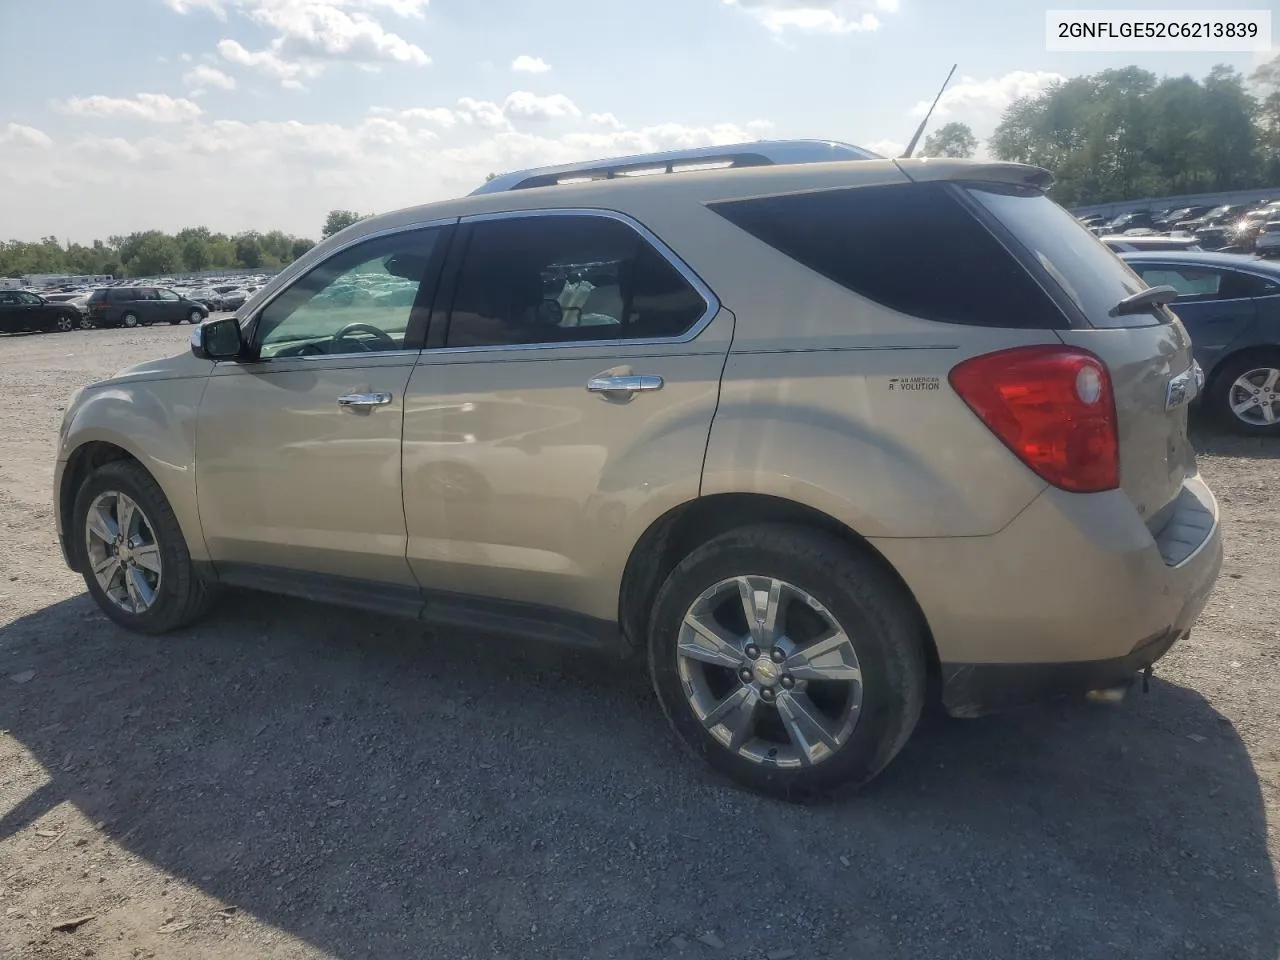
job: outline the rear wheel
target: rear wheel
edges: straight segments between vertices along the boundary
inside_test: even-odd
[[[1228,361],[1215,373],[1207,400],[1216,418],[1225,428],[1241,434],[1263,436],[1280,436],[1280,350],[1262,350],[1249,353]]]
[[[132,328],[139,326],[139,319],[136,313],[130,312],[126,312],[121,315],[120,322],[123,327]]]
[[[825,533],[792,526],[766,524],[730,532],[698,548],[677,566],[658,593],[649,642],[650,668],[655,689],[670,723],[688,747],[713,767],[752,789],[794,800],[867,782],[885,767],[906,742],[922,711],[926,680],[924,626],[910,596],[876,559]]]
[[[162,633],[188,624],[206,611],[209,589],[195,574],[185,540],[172,509],[157,483],[139,464],[119,460],[100,467],[91,474],[76,495],[70,539],[89,591],[105,614],[123,627],[146,633]]]

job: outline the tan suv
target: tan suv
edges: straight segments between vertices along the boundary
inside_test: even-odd
[[[869,780],[902,748],[930,696],[961,717],[1044,696],[1119,684],[1150,665],[1193,626],[1220,569],[1219,514],[1187,440],[1187,406],[1201,385],[1183,326],[1165,305],[1175,291],[1149,287],[1044,194],[1049,175],[1029,166],[948,161],[771,162],[725,150],[718,169],[686,170],[666,158],[518,176],[482,194],[363,220],[306,254],[230,318],[203,323],[186,355],[140,365],[82,391],[65,413],[55,485],[63,550],[105,612],[120,625],[154,634],[184,625],[205,610],[213,584],[232,584],[397,613],[463,632],[498,631],[644,653],[663,709],[683,741],[714,766],[753,788],[793,797]]]

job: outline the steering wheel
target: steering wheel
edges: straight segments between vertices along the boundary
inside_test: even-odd
[[[369,334],[377,343],[376,347],[362,342],[358,344],[362,350],[372,352],[377,349],[392,350],[399,349],[399,344],[386,332],[370,324],[361,322],[352,322],[341,328],[332,338],[332,345],[336,346],[348,338],[351,334],[359,332]],[[331,352],[341,352],[335,350],[331,348]]]

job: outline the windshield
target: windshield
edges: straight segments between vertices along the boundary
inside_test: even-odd
[[[991,213],[1014,235],[1093,325],[1101,327],[1136,326],[1161,322],[1163,315],[1155,312],[1112,318],[1108,312],[1125,298],[1146,288],[1146,284],[1102,243],[1060,206],[1039,192],[992,186],[975,186],[968,189],[969,194]]]

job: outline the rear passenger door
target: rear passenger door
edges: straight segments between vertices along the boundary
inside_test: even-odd
[[[1261,278],[1231,270],[1186,263],[1145,261],[1130,264],[1150,286],[1169,285],[1178,290],[1179,298],[1171,305],[1191,336],[1195,356],[1204,370],[1211,371],[1233,342],[1242,336],[1258,315],[1254,297],[1266,295],[1280,292],[1275,285]]]
[[[147,325],[158,322],[164,319],[164,310],[157,288],[138,288],[136,292],[136,299],[132,305],[139,317],[142,324]]]
[[[463,222],[431,321],[428,343],[410,379],[406,400],[403,468],[409,563],[424,589],[552,606],[609,621],[617,616],[618,590],[628,549],[655,518],[698,494],[703,460],[734,319],[690,270],[638,223],[616,213],[578,210],[481,216]]]

